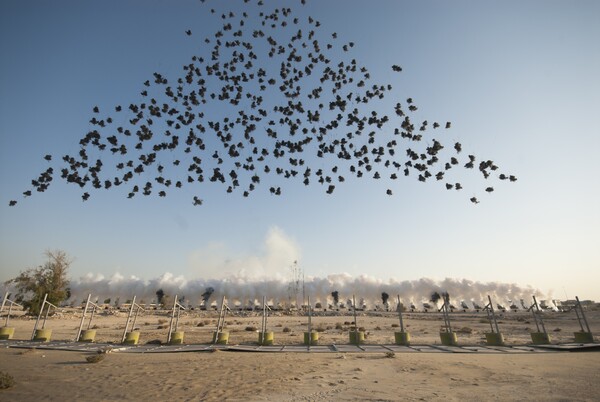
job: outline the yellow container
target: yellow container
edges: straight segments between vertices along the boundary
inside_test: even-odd
[[[400,345],[409,346],[410,344],[410,334],[407,332],[401,332],[399,331],[394,333],[395,337],[395,343],[396,345]]]
[[[265,332],[264,335],[264,339],[263,337],[263,333],[259,331],[258,336],[258,341],[259,345],[264,345],[262,346],[269,345],[273,345],[274,341],[274,333],[272,332]]]
[[[304,345],[314,345],[318,344],[319,334],[319,333],[315,331],[310,331],[312,332],[304,332]]]
[[[590,332],[576,331],[578,332],[574,332],[574,336],[576,344],[577,343],[594,343],[594,341],[592,333]]]
[[[15,328],[11,327],[0,327],[0,340],[8,340],[13,338],[14,334]]]
[[[458,342],[457,340],[457,336],[455,332],[440,332],[440,337],[442,345],[447,346],[457,346]]]
[[[502,333],[486,333],[486,344],[489,346],[504,346],[505,344],[504,340],[503,335]]]
[[[365,335],[364,331],[350,331],[349,334],[349,339],[351,344],[355,344],[356,345],[364,343],[365,339]]]
[[[219,332],[218,335],[215,331],[213,334],[213,343],[226,345],[227,343],[228,345],[229,333],[230,332]]]
[[[94,341],[96,334],[96,330],[91,329],[89,330],[83,330],[80,335],[79,342],[94,342]]]
[[[551,340],[549,334],[541,332],[532,332],[531,335],[532,343],[535,345],[541,345],[550,344]]]
[[[47,342],[49,341],[51,337],[52,331],[51,329],[37,329],[35,332],[34,338],[33,339],[34,341]]]
[[[132,331],[127,333],[124,341],[123,344],[132,345],[137,345],[139,341],[140,333],[139,331]]]
[[[171,345],[178,344],[183,344],[184,336],[184,331],[175,331],[171,333],[170,343]]]

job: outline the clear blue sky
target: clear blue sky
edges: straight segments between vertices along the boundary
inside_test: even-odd
[[[563,298],[600,299],[600,183],[598,111],[600,107],[600,4],[596,1],[422,1],[315,1],[265,2],[265,12],[287,3],[304,22],[309,14],[321,22],[321,38],[337,31],[339,43],[353,41],[352,56],[369,69],[373,82],[394,84],[382,114],[393,114],[393,103],[412,97],[418,105],[420,117],[442,122],[452,121],[452,129],[437,134],[444,143],[462,142],[465,152],[483,156],[519,178],[516,183],[495,182],[495,193],[485,194],[485,182],[466,171],[463,192],[446,191],[440,183],[402,179],[393,183],[394,197],[385,196],[390,183],[372,180],[348,180],[329,196],[320,185],[305,187],[298,181],[285,182],[282,197],[270,196],[268,178],[250,198],[225,193],[223,186],[188,187],[164,197],[138,197],[129,201],[124,190],[95,191],[84,204],[80,190],[57,179],[47,192],[25,199],[20,195],[48,164],[42,156],[78,153],[80,140],[90,128],[93,106],[107,111],[117,105],[142,102],[143,83],[156,71],[175,81],[194,54],[208,56],[201,41],[223,25],[219,16],[226,10],[238,10],[244,2],[190,1],[53,1],[8,0],[0,2],[0,280],[9,279],[25,268],[42,264],[45,249],[63,249],[75,258],[71,271],[73,279],[90,273],[155,278],[167,272],[190,279],[239,276],[282,276],[295,258],[308,276],[321,276],[344,272],[354,276],[366,274],[379,279],[458,278],[526,284]],[[200,192],[205,204],[194,208],[190,199]],[[391,72],[393,63],[404,67],[401,75]],[[475,206],[468,201],[474,195],[483,202]],[[20,201],[16,208],[7,206],[12,199]],[[242,6],[255,13],[255,5]]]

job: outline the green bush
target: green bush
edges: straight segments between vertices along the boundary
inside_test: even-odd
[[[15,383],[14,378],[9,374],[5,372],[1,371],[0,372],[0,389],[6,389],[12,387]]]

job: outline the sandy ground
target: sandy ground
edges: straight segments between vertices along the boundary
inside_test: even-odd
[[[73,400],[104,401],[153,399],[180,400],[308,401],[355,400],[375,401],[418,400],[517,400],[569,401],[600,399],[600,352],[508,354],[397,353],[391,358],[379,353],[350,354],[262,353],[222,351],[212,352],[162,354],[139,354],[109,353],[103,361],[93,364],[86,362],[86,353],[4,348],[0,350],[0,370],[14,376],[15,386],[0,392],[0,400],[28,401],[49,400],[69,401]],[[358,325],[368,332],[367,343],[392,343],[398,319],[393,313],[359,314]],[[483,313],[454,313],[451,319],[460,344],[481,344],[489,327]],[[278,314],[268,318],[268,328],[275,333],[275,344],[300,344],[307,325],[307,317]],[[217,317],[213,312],[189,312],[180,318],[180,330],[185,330],[185,343],[209,343]],[[405,321],[415,344],[439,344],[440,315],[434,314],[406,314]],[[348,328],[353,318],[347,315],[313,317],[313,327],[320,329],[320,344],[348,343]],[[252,327],[260,328],[261,317],[249,311],[226,318],[231,344],[251,344],[257,342],[257,334]],[[530,343],[529,332],[535,330],[533,319],[527,313],[509,313],[500,318],[499,325],[509,344]],[[124,328],[126,313],[106,312],[95,317],[91,325],[97,327],[97,342],[119,342]],[[546,327],[554,342],[572,342],[573,331],[579,329],[574,313],[549,313],[544,316]],[[138,317],[136,324],[142,334],[140,343],[167,338],[168,312],[154,312]],[[45,327],[53,330],[52,340],[74,339],[82,313],[66,311],[48,320]],[[15,339],[29,339],[35,321],[24,317],[11,319],[10,326],[16,328]],[[600,325],[600,312],[589,312],[587,316],[592,330]]]

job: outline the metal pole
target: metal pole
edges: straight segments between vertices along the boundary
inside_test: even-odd
[[[267,297],[263,296],[263,311],[262,320],[261,324],[262,324],[261,328],[262,336],[262,343],[264,343],[265,337],[266,328],[266,324],[267,318],[266,320],[267,313],[266,302],[266,298]]]
[[[574,308],[574,309],[578,322],[580,326],[581,331],[584,332],[584,330],[581,318],[579,314],[578,307],[577,303]]]
[[[175,328],[175,332],[179,331],[178,330],[178,324],[180,316],[180,312],[182,307],[178,302],[177,317],[176,315]]]
[[[493,307],[492,300],[491,302],[491,298],[488,294],[488,298],[490,306],[491,313],[494,323],[496,329],[496,333],[500,333],[498,324],[496,319],[495,314]],[[492,329],[492,334],[494,331],[492,327]],[[491,322],[490,323],[491,325]]]
[[[536,327],[538,333],[540,332],[539,327],[538,320],[535,313],[534,309],[535,305],[535,302],[527,309],[527,311],[531,311],[533,316]],[[534,300],[535,301],[535,297]]]
[[[587,332],[591,334],[591,331],[588,323],[584,313],[583,309],[579,300],[578,296],[576,296],[577,306],[579,306],[580,312],[587,329]]]
[[[141,307],[140,306],[136,304],[136,310],[135,308],[134,318],[132,324],[132,331],[136,330],[135,329],[135,326],[138,314]]]
[[[450,334],[452,331],[450,321],[448,313],[448,301],[445,296],[444,299],[444,314],[448,331]]]
[[[6,292],[2,300],[2,303],[0,309],[0,314],[3,310],[7,299],[10,294],[9,292]]]
[[[401,296],[397,295],[398,305],[399,320],[400,324],[401,332],[404,332],[403,318],[402,314],[402,310],[401,306],[400,297]]]
[[[98,307],[95,303],[91,303],[93,304],[92,314],[91,312],[90,320],[89,320],[87,329],[89,330],[91,326],[91,324],[95,314],[95,312]]]
[[[90,302],[91,296],[91,294],[88,294],[88,295],[85,306],[82,316],[80,324],[75,340],[76,342],[79,340],[82,330],[84,324],[85,318],[87,311],[88,306]]]
[[[224,320],[223,313],[224,315],[224,310],[225,296],[222,297],[222,298],[220,310],[219,314],[219,318],[217,324],[215,335],[213,340],[213,344],[217,343],[219,332],[220,334],[221,321]]]
[[[45,303],[48,304],[48,308],[47,308],[42,327],[43,330],[45,327],[46,322],[49,314],[50,308],[51,307],[51,303],[47,302]],[[53,305],[52,305],[52,306],[57,307]]]
[[[136,296],[134,295],[128,315],[126,323],[124,332],[122,338],[122,342],[124,342],[125,341],[129,325],[133,311],[135,304]]]
[[[167,339],[167,344],[170,342],[172,329],[174,317],[175,317],[175,310],[177,306],[177,295],[175,295],[174,300],[171,316],[169,328]]]
[[[310,334],[312,331],[312,307],[310,299],[310,297],[309,295],[307,300],[308,306],[308,323],[309,341],[309,347],[310,345]]]
[[[534,303],[539,320],[540,323],[543,331],[546,335],[547,334],[545,326],[543,322],[543,320],[540,314],[540,310],[536,299],[534,295],[533,297]],[[539,332],[539,329],[538,330]]]
[[[13,303],[11,302],[9,307],[8,314],[7,314],[5,326],[8,327],[9,322],[12,309],[13,305]]]
[[[494,330],[492,322],[492,318],[490,314],[491,302],[490,300],[490,304],[489,302],[485,307],[485,310],[487,315],[489,324],[490,324],[491,331],[493,334]]]
[[[43,299],[37,319],[35,324],[34,327],[31,339],[32,341],[35,337],[35,335],[38,325],[39,325],[39,321],[43,312],[43,309],[45,305],[48,294],[46,293]]]
[[[354,323],[354,327],[356,332],[358,332],[357,319],[356,312],[356,308],[355,295],[353,295],[353,307]],[[358,340],[358,336],[357,334],[357,338]]]

